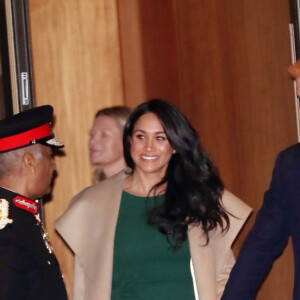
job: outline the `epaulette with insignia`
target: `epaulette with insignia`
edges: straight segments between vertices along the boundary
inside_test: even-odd
[[[13,221],[13,220],[8,218],[9,212],[9,203],[8,201],[4,199],[0,199],[0,230],[4,228],[5,228],[6,225],[12,223]]]

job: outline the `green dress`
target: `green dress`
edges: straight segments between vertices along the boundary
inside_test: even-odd
[[[115,236],[112,289],[112,300],[195,300],[190,269],[190,254],[187,240],[179,249],[174,252],[167,240],[165,235],[161,234],[156,227],[147,223],[147,212],[153,205],[162,203],[164,199],[163,195],[148,198],[133,195],[123,191],[121,201]]]

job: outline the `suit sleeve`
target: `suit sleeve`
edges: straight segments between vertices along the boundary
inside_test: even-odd
[[[249,300],[254,299],[256,294],[264,279],[270,270],[274,261],[282,252],[287,243],[289,231],[287,216],[287,204],[284,200],[282,188],[281,173],[281,158],[279,154],[275,165],[269,190],[265,194],[263,204],[257,215],[254,226],[249,233],[245,241],[238,257],[235,265],[232,270],[229,280],[226,285],[222,300]]]

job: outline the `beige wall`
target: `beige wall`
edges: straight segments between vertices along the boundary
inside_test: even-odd
[[[254,213],[234,247],[236,254],[254,219],[255,215],[261,204],[263,194],[268,185],[276,153],[281,149],[295,142],[297,138],[292,84],[285,71],[290,62],[288,22],[289,18],[289,0],[242,0],[238,1],[196,0],[66,0],[62,1],[46,0],[29,0],[30,18],[36,98],[37,105],[49,103],[54,106],[57,119],[55,130],[57,136],[66,143],[66,156],[57,160],[59,175],[55,184],[52,201],[45,205],[47,226],[66,279],[67,287],[71,291],[72,257],[63,243],[53,230],[52,222],[65,210],[71,197],[90,183],[90,168],[87,151],[88,133],[95,111],[104,106],[125,103],[131,106],[153,97],[162,97],[174,102],[183,110],[199,133],[204,146],[213,156],[218,164],[226,186],[254,208]],[[290,245],[277,263],[260,291],[258,300],[291,300],[293,259]]]

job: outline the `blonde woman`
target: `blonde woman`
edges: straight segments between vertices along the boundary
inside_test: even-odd
[[[123,156],[123,147],[122,143],[123,131],[126,121],[130,113],[130,108],[123,106],[116,106],[112,107],[106,108],[100,110],[96,113],[93,125],[90,131],[89,151],[91,164],[95,166],[95,169],[93,177],[93,183],[96,183],[114,175],[125,168],[125,162]]]

